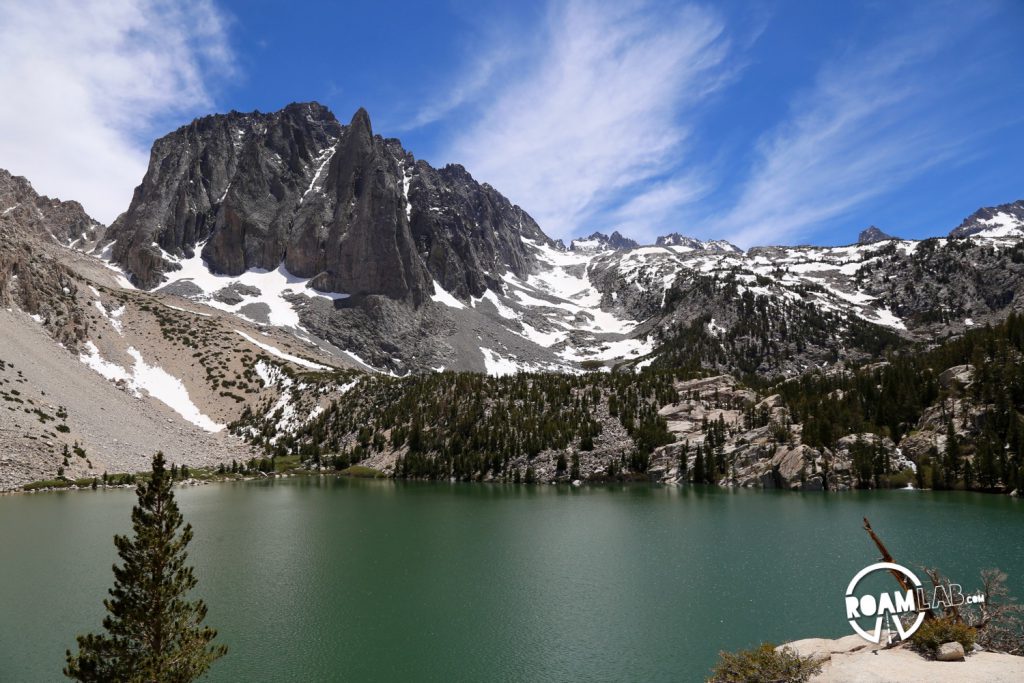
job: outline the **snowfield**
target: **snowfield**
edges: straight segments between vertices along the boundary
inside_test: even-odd
[[[211,272],[201,256],[202,244],[195,248],[194,256],[189,259],[179,259],[163,251],[164,258],[180,266],[179,270],[168,272],[166,281],[161,285],[161,289],[178,282],[188,282],[201,289],[202,295],[193,298],[211,307],[220,309],[256,323],[266,322],[280,327],[301,329],[298,313],[285,296],[296,294],[333,300],[348,298],[348,294],[321,292],[310,287],[308,278],[300,278],[290,273],[282,264],[275,270],[252,269],[238,276],[217,275]],[[233,285],[239,285],[243,288],[239,294],[241,301],[235,304],[229,304],[214,298],[214,294]],[[269,308],[268,321],[254,320],[242,310],[249,304],[264,304]],[[248,287],[259,289],[259,294],[244,293]]]
[[[496,375],[538,370],[573,371],[583,362],[594,361],[610,364],[621,361],[649,363],[655,345],[646,321],[632,318],[630,311],[644,310],[650,316],[678,279],[704,275],[734,282],[738,292],[812,305],[823,311],[852,314],[868,322],[902,332],[908,328],[870,284],[874,269],[883,268],[893,252],[912,256],[921,242],[893,239],[864,245],[760,247],[746,252],[724,241],[699,241],[675,233],[660,240],[660,245],[614,250],[601,238],[576,239],[568,250],[543,241],[520,238],[537,263],[527,275],[504,271],[501,285],[463,301],[434,281],[430,300],[449,309],[454,318],[471,314],[488,317],[496,327],[475,329],[485,370]],[[344,293],[316,291],[308,280],[289,273],[283,264],[273,271],[254,269],[235,277],[211,273],[200,255],[204,244],[198,244],[192,258],[179,258],[162,251],[164,259],[180,268],[167,273],[162,289],[178,284],[184,287],[171,291],[254,323],[279,326],[308,341],[309,333],[301,327],[298,310],[291,301],[296,295],[333,301],[349,297]],[[986,240],[997,249],[1013,246],[1024,237],[1024,221],[1002,211],[979,221],[983,229],[968,239]],[[335,151],[334,142],[314,161],[305,195],[320,191],[327,166]],[[326,369],[324,365],[293,356],[238,331],[245,339],[278,358],[311,369]],[[95,307],[119,334],[121,310],[108,310],[95,290]],[[507,332],[537,347],[536,353],[509,350]],[[118,371],[90,351],[83,355],[98,371],[116,375]],[[372,371],[394,374],[390,369],[373,367],[355,352],[342,349],[348,358]],[[131,287],[121,271],[109,265],[111,243],[99,254],[116,273],[122,286]],[[412,175],[402,176],[407,216],[411,210],[408,196]],[[713,320],[707,329],[721,337],[727,331]],[[454,367],[447,360],[438,367]],[[209,316],[198,311],[187,311],[194,315]],[[189,293],[186,283],[198,290]]]
[[[107,379],[114,382],[124,382],[134,396],[139,396],[141,391],[162,402],[193,424],[209,432],[218,432],[224,429],[225,425],[217,423],[201,412],[191,399],[182,381],[159,367],[146,363],[140,352],[133,347],[128,347],[127,352],[135,362],[130,370],[103,359],[96,345],[90,340],[84,344],[86,352],[79,355],[80,361]]]

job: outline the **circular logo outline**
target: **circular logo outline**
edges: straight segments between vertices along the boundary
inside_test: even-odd
[[[878,562],[861,569],[853,578],[848,585],[845,596],[852,597],[858,583],[866,576],[877,571],[898,571],[909,579],[915,587],[919,589],[923,585],[916,575],[904,566],[891,562]],[[882,631],[881,627],[882,617],[878,616],[876,620],[876,624],[873,635],[869,635],[854,619],[849,619],[848,622],[857,634],[870,642],[877,644],[880,640]],[[902,639],[906,640],[919,628],[925,617],[925,612],[920,610],[918,605],[918,615],[916,620],[908,629],[904,629],[897,614],[894,621],[896,628]]]

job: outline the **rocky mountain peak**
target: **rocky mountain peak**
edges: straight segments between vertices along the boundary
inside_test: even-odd
[[[518,239],[519,235],[548,241],[532,219],[490,187],[478,184],[462,166],[452,165],[438,171],[406,152],[398,141],[375,135],[366,109],[357,110],[348,125],[341,125],[326,107],[314,102],[290,104],[278,112],[205,116],[155,142],[149,168],[126,213],[111,227],[113,261],[125,268],[138,286],[152,289],[177,267],[173,260],[191,256],[197,247],[212,272],[236,276],[254,267],[271,271],[282,265],[293,275],[311,279],[315,288],[357,296],[381,295],[419,305],[430,294],[432,278],[457,295],[481,295],[495,274],[507,268],[525,276],[531,258]]]
[[[1024,235],[1024,200],[1017,201],[992,207],[983,207],[969,216],[956,228],[949,233],[950,238],[963,238],[977,235],[993,237],[1018,236]]]
[[[860,232],[858,236],[858,245],[864,245],[871,244],[883,241],[891,240],[896,238],[890,235],[873,225]]]
[[[602,251],[616,251],[636,248],[640,246],[639,243],[632,239],[621,235],[618,231],[614,231],[610,236],[600,232],[595,232],[588,237],[574,240],[570,244],[570,250],[575,251],[587,252]]]
[[[711,240],[705,241],[695,238],[683,235],[677,232],[673,232],[666,235],[660,236],[656,239],[655,245],[666,247],[684,247],[699,251],[734,253],[742,253],[742,250],[729,242],[724,240]]]
[[[51,236],[63,245],[73,245],[77,247],[90,247],[101,238],[105,229],[103,225],[88,215],[78,201],[66,201],[39,195],[28,180],[21,176],[16,176],[0,168],[0,220],[16,231],[26,234]]]

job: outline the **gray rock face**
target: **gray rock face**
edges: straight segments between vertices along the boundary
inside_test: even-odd
[[[950,642],[940,645],[936,653],[936,660],[945,662],[954,661],[963,661],[965,658],[965,652],[963,646],[958,642]]]
[[[214,293],[213,297],[218,301],[231,305],[241,303],[246,295],[253,296],[257,296],[261,293],[259,289],[255,287],[243,285],[239,283],[235,283]]]
[[[858,234],[858,244],[861,245],[873,244],[879,242],[891,240],[896,238],[886,233],[875,226],[872,225]]]
[[[38,195],[27,180],[0,169],[0,307],[7,308],[15,306],[37,318],[59,342],[72,349],[87,337],[89,321],[75,300],[78,285],[74,274],[53,256],[52,251],[61,249],[54,242],[64,245],[91,243],[102,235],[103,226],[87,215],[79,203],[71,201],[64,202]]]
[[[986,321],[997,321],[1024,305],[1024,262],[1018,245],[1016,249],[996,249],[984,239],[941,241],[932,239],[920,242],[912,253],[905,253],[895,248],[894,242],[879,249],[877,262],[860,270],[856,276],[863,290],[874,296],[897,316],[905,321],[907,329],[924,339],[961,332],[970,326],[969,320],[979,325]]]
[[[533,253],[524,246],[522,239],[551,244],[549,239],[531,217],[489,185],[477,183],[461,165],[453,164],[436,170],[423,161],[418,161],[412,170],[408,189],[410,226],[417,251],[431,276],[448,291],[458,297],[481,296],[487,288],[500,289],[500,275],[509,271],[524,278],[534,267]],[[401,149],[397,141],[388,141],[394,148]]]
[[[198,244],[206,243],[203,254],[213,269],[226,274],[237,274],[250,267],[278,266],[286,251],[282,239],[293,226],[293,215],[317,168],[311,168],[321,151],[340,139],[343,127],[320,105],[292,105],[274,114],[241,114],[237,112],[201,118],[154,142],[147,174],[136,189],[128,210],[110,227],[110,237],[116,239],[111,255],[114,261],[129,271],[136,285],[151,289],[161,281],[161,272],[169,267],[160,254],[160,248],[174,255],[190,255]]]
[[[78,201],[63,201],[39,195],[26,178],[13,175],[6,170],[0,168],[0,220],[24,233],[39,236],[51,236],[64,245],[73,245],[79,248],[89,247],[102,238],[105,228],[86,213]]]
[[[397,140],[374,136],[367,113],[360,108],[347,126],[339,123],[328,109],[316,103],[289,105],[279,112],[217,115],[201,118],[155,142],[149,168],[127,211],[111,227],[113,260],[127,270],[137,285],[151,289],[162,281],[162,273],[175,267],[160,252],[189,257],[202,244],[202,255],[213,272],[236,276],[252,268],[275,269],[283,262],[289,272],[312,281],[317,290],[348,293],[356,299],[379,295],[418,306],[434,291],[432,279],[458,297],[479,296],[507,269],[521,275],[529,271],[531,258],[519,238],[548,241],[533,220],[488,185],[480,185],[460,165],[435,169],[406,152]]]

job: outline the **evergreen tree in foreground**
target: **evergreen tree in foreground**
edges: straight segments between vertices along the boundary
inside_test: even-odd
[[[104,634],[78,636],[78,655],[67,650],[65,676],[80,681],[117,681],[125,683],[185,683],[201,677],[215,660],[227,653],[227,646],[212,644],[218,632],[202,624],[208,610],[202,600],[191,602],[184,599],[197,582],[191,567],[186,566],[186,547],[193,537],[191,525],[182,526],[183,519],[174,499],[170,472],[166,469],[162,452],[153,458],[151,480],[139,484],[137,490],[138,502],[132,511],[133,538],[117,535],[114,540],[123,566],[114,565],[115,584],[104,604],[108,613],[103,620]]]

